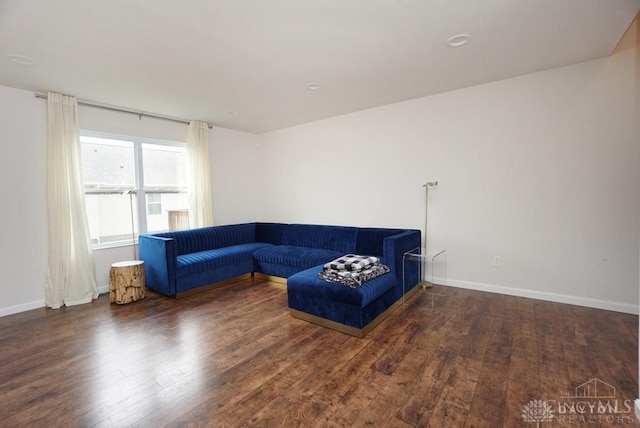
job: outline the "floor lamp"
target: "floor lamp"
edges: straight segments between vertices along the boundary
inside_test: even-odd
[[[426,257],[427,250],[427,241],[428,219],[428,200],[429,188],[438,188],[438,181],[431,181],[424,184],[423,186],[425,189],[425,204],[424,243],[424,255]],[[426,288],[430,288],[434,285],[431,282],[427,281],[427,271],[426,266],[427,260],[424,256],[423,260],[422,279],[419,285],[424,289]]]
[[[132,190],[127,190],[122,193],[123,197],[125,195],[129,195],[130,213],[131,224],[132,236],[132,242],[133,246],[134,260],[137,260],[137,255],[135,237],[135,232],[133,202],[133,195],[134,191]]]

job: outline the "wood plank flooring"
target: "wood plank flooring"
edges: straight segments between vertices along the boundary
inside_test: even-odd
[[[385,427],[490,427],[547,426],[638,426],[633,411],[633,400],[638,398],[638,316],[448,287],[447,295],[434,298],[421,291],[361,340],[293,318],[288,314],[286,292],[264,280],[249,279],[177,301],[149,292],[144,300],[125,305],[110,305],[106,294],[90,304],[58,310],[40,309],[0,318],[0,427],[206,427],[339,427],[362,426]],[[576,387],[596,379],[615,388],[615,398],[575,397]],[[547,400],[553,409],[553,420],[522,418],[525,406],[535,406],[531,400]],[[620,406],[616,411],[570,411],[571,403],[599,401]]]

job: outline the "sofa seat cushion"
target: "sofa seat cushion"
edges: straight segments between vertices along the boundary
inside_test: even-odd
[[[179,277],[202,272],[203,270],[214,269],[227,266],[233,264],[252,262],[252,253],[258,249],[272,246],[272,244],[262,243],[248,243],[220,248],[202,251],[178,256],[176,264],[176,276]]]
[[[340,256],[342,253],[331,250],[292,246],[281,245],[279,246],[270,246],[258,249],[254,253],[254,259],[258,264],[262,263],[289,266],[295,268],[299,271],[319,264],[323,264]]]
[[[289,277],[287,281],[287,293],[318,297],[323,300],[338,301],[360,307],[364,307],[383,294],[396,286],[396,280],[395,276],[387,273],[370,280],[364,282],[360,287],[352,288],[342,285],[328,282],[318,278],[317,274],[323,269],[322,265],[307,269]],[[304,310],[304,308],[295,308],[297,309]]]

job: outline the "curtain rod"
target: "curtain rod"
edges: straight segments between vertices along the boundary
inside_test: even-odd
[[[102,104],[85,100],[77,100],[78,105],[92,107],[107,110],[133,114],[137,115],[141,120],[143,116],[186,124],[188,125],[190,121],[184,119],[176,118],[149,113],[141,112],[120,107],[113,106],[109,106]],[[47,99],[48,98],[47,94],[39,93],[37,92],[33,95],[37,98]],[[211,124],[207,124],[209,129],[213,129]]]

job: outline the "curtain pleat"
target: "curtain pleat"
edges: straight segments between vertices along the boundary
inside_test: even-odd
[[[64,305],[69,306],[90,302],[98,296],[94,270],[94,260],[85,208],[84,189],[81,167],[77,102],[74,97],[49,92],[47,100],[48,112],[47,186],[48,204],[48,263],[46,293],[46,306],[56,309]]]
[[[189,175],[188,183],[189,205],[189,223],[190,227],[202,227],[214,225],[213,212],[212,190],[209,151],[209,129],[207,123],[198,121],[191,121],[188,126],[187,141],[187,152]]]

